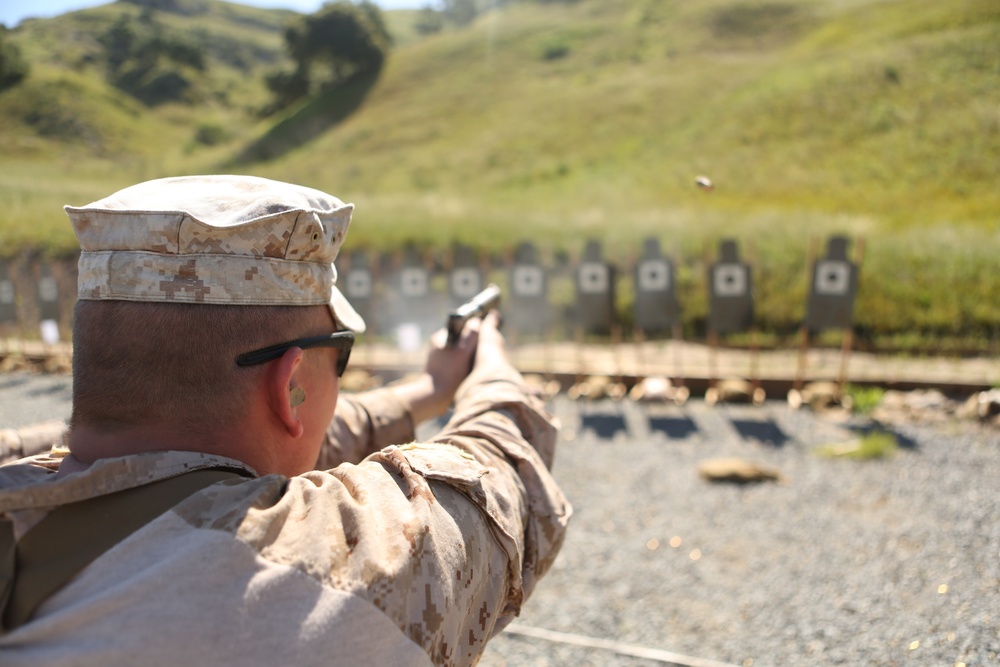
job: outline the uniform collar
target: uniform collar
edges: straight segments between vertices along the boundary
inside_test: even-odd
[[[28,458],[0,468],[0,513],[15,509],[43,508],[75,502],[96,496],[109,494],[176,476],[195,470],[210,468],[225,468],[250,477],[257,477],[257,472],[243,463],[231,458],[197,452],[181,451],[159,451],[142,453],[120,457],[100,459],[83,469],[57,477],[60,466],[65,459],[47,454]]]

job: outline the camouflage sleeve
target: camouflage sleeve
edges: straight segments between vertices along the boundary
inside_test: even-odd
[[[443,430],[432,441],[456,446],[476,459],[489,472],[481,478],[486,497],[478,502],[495,523],[494,532],[509,554],[510,589],[506,613],[497,626],[497,632],[517,614],[521,603],[533,590],[538,580],[551,566],[561,546],[572,508],[550,473],[558,431],[558,420],[548,413],[541,398],[525,385],[519,373],[512,369],[508,375],[484,377],[470,376],[459,393],[454,414]]]
[[[355,463],[387,446],[412,442],[415,438],[415,425],[406,407],[391,390],[383,388],[353,395],[341,395],[338,400],[334,418],[325,435],[325,440],[315,469],[322,470],[332,469],[344,462]]]

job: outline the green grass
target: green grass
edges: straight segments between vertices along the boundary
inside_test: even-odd
[[[93,33],[133,6],[119,3],[27,25],[10,34],[32,60],[32,75],[22,88],[0,93],[0,140],[6,148],[0,161],[0,242],[6,254],[28,245],[68,253],[75,245],[59,206],[90,201],[137,180],[180,173],[235,171],[294,181],[333,192],[358,206],[348,245],[386,251],[407,242],[443,249],[456,240],[494,251],[531,238],[549,254],[578,255],[588,237],[604,241],[606,256],[624,264],[652,234],[681,258],[678,274],[687,332],[703,332],[706,309],[703,256],[723,237],[734,237],[755,263],[757,323],[773,341],[792,340],[803,316],[809,244],[838,232],[865,239],[866,248],[856,311],[860,345],[993,349],[1000,341],[1000,224],[1000,6],[993,0],[941,4],[930,0],[751,2],[740,0],[582,0],[576,3],[516,3],[481,17],[470,27],[421,38],[412,31],[413,12],[389,14],[398,44],[377,84],[353,99],[316,98],[263,120],[254,113],[267,100],[260,76],[282,62],[280,28],[292,14],[191,1],[202,15],[160,15],[164,24],[222,45],[241,41],[259,58],[242,69],[224,61],[224,48],[212,52],[209,70],[197,83],[200,103],[148,109],[107,86],[93,57]],[[55,134],[25,120],[34,106],[58,114]],[[708,194],[693,185],[697,174],[710,175],[717,188]],[[224,128],[214,141],[200,141],[206,127]]]
[[[885,394],[885,390],[880,387],[865,387],[849,384],[844,387],[844,392],[850,399],[853,411],[863,415],[869,415],[877,408]]]
[[[873,460],[889,458],[895,455],[898,449],[898,443],[896,438],[893,434],[885,432],[872,432],[852,442],[824,445],[815,450],[816,454],[825,458],[847,458],[861,460]]]

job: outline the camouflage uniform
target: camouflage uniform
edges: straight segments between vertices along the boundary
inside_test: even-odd
[[[32,621],[0,638],[0,665],[214,664],[377,665],[467,665],[476,663],[488,640],[509,622],[557,554],[571,510],[549,472],[556,428],[540,403],[514,375],[466,382],[451,421],[431,442],[386,446],[413,440],[413,422],[385,389],[341,399],[316,471],[293,478],[271,475],[247,481],[222,482],[197,493],[111,549],[43,604]],[[174,451],[100,460],[84,472],[57,476],[60,459],[42,455],[0,468],[0,512],[12,517],[20,536],[55,506],[214,465],[241,466],[234,460],[198,453]]]
[[[167,451],[100,459],[82,471],[71,471],[74,460],[42,455],[0,468],[0,515],[10,519],[18,539],[55,507],[172,477],[200,467],[242,468],[252,479],[218,482],[187,498],[104,553],[40,606],[30,621],[0,637],[0,664],[5,666],[251,664],[330,665],[467,665],[476,663],[488,639],[509,623],[557,554],[571,509],[549,472],[556,438],[556,422],[511,368],[505,374],[471,375],[460,388],[452,419],[433,441],[415,444],[412,419],[390,389],[341,398],[314,471],[291,478],[273,474],[259,477],[238,461],[204,453]],[[129,188],[85,208],[67,209],[81,245],[79,299],[259,305],[328,305],[338,327],[363,332],[365,324],[337,290],[334,261],[350,221],[351,205],[316,190],[249,177],[211,176],[159,180]]]

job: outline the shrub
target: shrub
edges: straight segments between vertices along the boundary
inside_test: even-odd
[[[17,84],[27,76],[29,68],[17,46],[9,42],[6,38],[6,28],[0,25],[0,91]]]
[[[206,123],[199,126],[196,131],[194,139],[197,143],[207,146],[213,146],[223,143],[229,139],[231,135],[222,125]]]
[[[542,59],[548,61],[557,60],[567,56],[571,50],[569,44],[562,40],[552,40],[544,45],[542,52]]]

